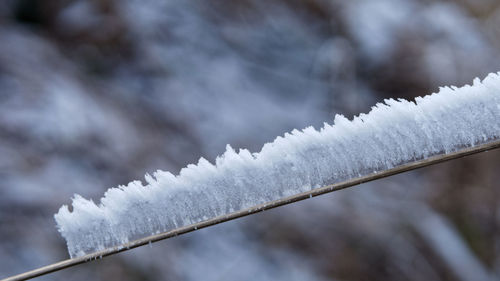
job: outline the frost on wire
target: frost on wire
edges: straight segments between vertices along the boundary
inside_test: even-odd
[[[319,131],[311,127],[301,131],[295,130],[264,145],[260,153],[252,153],[244,149],[237,152],[228,145],[226,152],[215,160],[215,165],[202,158],[196,165],[192,164],[181,170],[178,176],[159,170],[152,176],[146,175],[146,186],[137,181],[107,191],[99,204],[76,195],[72,201],[73,212],[64,204],[55,216],[59,231],[66,240],[70,256],[75,257],[123,244],[136,239],[195,223],[267,202],[352,178],[391,168],[409,162],[438,154],[451,152],[463,148],[485,143],[500,137],[500,78],[499,73],[490,75],[483,81],[476,79],[472,86],[441,88],[439,93],[416,98],[415,102],[390,99],[378,104],[367,114],[360,114],[351,121],[340,115],[335,116],[334,125],[325,124]]]

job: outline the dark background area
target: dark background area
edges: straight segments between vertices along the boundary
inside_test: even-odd
[[[464,84],[500,69],[500,2],[493,0],[349,0],[185,1],[163,0],[102,0],[82,1],[3,0],[0,5],[0,278],[68,258],[65,242],[56,230],[53,214],[76,193],[97,202],[107,188],[126,183],[159,169],[175,172],[204,156],[211,161],[229,145],[254,151],[288,131],[332,121],[335,114],[343,114],[350,118],[388,97],[410,99],[437,91],[439,86]],[[492,151],[308,200],[145,247],[46,276],[45,280],[496,280],[500,275],[499,152]]]

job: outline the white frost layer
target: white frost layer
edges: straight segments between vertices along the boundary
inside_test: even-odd
[[[152,176],[146,175],[147,186],[137,181],[107,191],[98,205],[77,195],[73,200],[73,212],[64,204],[55,216],[59,231],[66,240],[69,252],[72,257],[119,245],[138,238],[180,227],[329,184],[393,167],[411,161],[439,153],[455,151],[460,148],[481,144],[500,137],[500,74],[491,74],[483,81],[476,79],[472,86],[441,88],[439,93],[417,98],[415,103],[404,100],[388,100],[373,107],[369,114],[361,114],[350,121],[344,117],[336,115],[333,126],[326,123],[320,131],[310,127],[300,131],[296,130],[265,145],[259,153],[250,153],[247,149],[236,152],[229,146],[224,154],[217,158],[214,165],[202,158],[196,165],[189,165],[176,176],[168,172],[158,171]]]

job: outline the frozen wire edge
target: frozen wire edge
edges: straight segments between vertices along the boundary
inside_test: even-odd
[[[288,197],[283,198],[247,209],[238,211],[218,217],[213,218],[190,225],[178,228],[165,232],[138,239],[122,245],[116,246],[92,253],[58,262],[3,279],[5,281],[25,280],[44,275],[98,259],[124,251],[162,240],[174,237],[207,227],[257,213],[263,211],[289,204],[316,196],[354,186],[363,183],[379,179],[412,170],[454,159],[478,153],[500,148],[500,138],[487,143],[465,148],[446,154],[440,154],[432,156],[428,158],[415,161],[400,165],[394,168],[356,178],[350,179],[346,181],[315,189]]]
[[[483,82],[476,78],[472,86],[441,88],[439,92],[428,96],[416,98],[414,102],[390,99],[378,104],[367,114],[360,114],[351,121],[337,114],[333,125],[325,124],[320,131],[310,127],[300,131],[296,130],[265,145],[259,153],[251,153],[247,150],[234,151],[229,145],[224,154],[215,160],[215,165],[202,158],[196,165],[189,165],[176,176],[168,172],[158,171],[152,176],[146,175],[146,186],[136,180],[125,186],[109,189],[98,205],[77,195],[73,199],[73,212],[65,204],[55,216],[59,231],[66,240],[71,258],[127,243],[136,239],[204,221],[285,197],[398,166],[410,162],[443,153],[451,153],[462,148],[483,144],[500,137],[500,74],[490,74]]]

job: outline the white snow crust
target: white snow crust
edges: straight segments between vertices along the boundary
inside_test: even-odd
[[[440,88],[439,93],[416,98],[414,102],[401,99],[397,100],[389,99],[375,105],[368,114],[361,114],[350,120],[340,115],[335,116],[334,125],[326,124],[319,130],[309,127],[301,131],[295,130],[264,145],[260,152],[252,153],[242,148],[237,152],[228,145],[226,152],[215,160],[215,164],[201,158],[198,163],[189,165],[176,175],[163,171],[158,171],[145,177],[146,185],[136,180],[127,185],[109,189],[97,204],[78,195],[73,198],[72,211],[65,205],[55,214],[58,230],[66,240],[70,256],[75,257],[122,244],[135,239],[187,225],[330,184],[390,168],[419,159],[442,153],[448,153],[459,149],[489,142],[500,137],[500,73],[491,74],[482,81],[475,79],[472,86]]]

